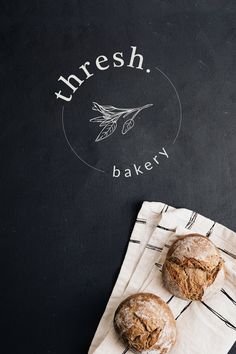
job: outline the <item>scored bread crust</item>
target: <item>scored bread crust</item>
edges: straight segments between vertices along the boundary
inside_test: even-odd
[[[146,350],[150,350],[154,353],[159,354],[166,354],[175,342],[176,338],[176,326],[174,317],[168,305],[156,295],[149,293],[138,293],[140,294],[131,295],[120,304],[117,309],[114,316],[114,326],[116,331],[126,344],[129,347],[139,352]]]
[[[165,287],[174,295],[182,299],[199,300],[205,299],[211,296],[221,289],[225,276],[225,270],[224,263],[220,255],[218,250],[212,242],[205,236],[197,234],[190,234],[179,238],[173,243],[168,252],[162,270],[162,276]]]

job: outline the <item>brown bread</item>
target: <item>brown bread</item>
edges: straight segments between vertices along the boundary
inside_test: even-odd
[[[176,327],[173,315],[167,304],[156,295],[148,293],[141,293],[130,296],[120,304],[115,313],[114,320],[114,325],[115,329],[127,346],[139,352],[146,350],[153,352],[157,351],[158,354],[166,354],[175,342],[176,338]]]
[[[197,234],[191,234],[179,238],[173,243],[168,252],[163,268],[162,274],[165,287],[174,295],[182,299],[199,300],[208,298],[220,290],[223,284],[225,275],[224,264],[221,258],[218,250],[212,242],[207,237]]]

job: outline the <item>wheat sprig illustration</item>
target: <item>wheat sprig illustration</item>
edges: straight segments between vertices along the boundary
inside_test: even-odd
[[[90,118],[90,122],[99,123],[99,125],[102,129],[96,138],[95,142],[101,141],[107,138],[112,135],[115,131],[118,125],[118,120],[122,117],[124,118],[122,119],[129,118],[123,123],[121,133],[124,135],[134,127],[135,123],[135,119],[138,114],[143,110],[149,107],[153,106],[153,104],[147,104],[141,107],[133,108],[119,108],[109,105],[101,105],[95,102],[93,102],[92,110],[96,111],[100,113],[100,115],[91,119]]]

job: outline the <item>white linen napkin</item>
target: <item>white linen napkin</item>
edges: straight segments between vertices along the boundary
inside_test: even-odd
[[[150,292],[159,296],[168,303],[176,319],[177,331],[177,341],[171,350],[169,354],[224,354],[228,352],[236,340],[236,233],[215,222],[187,209],[176,209],[160,202],[144,202],[138,215],[118,278],[89,350],[89,354],[118,354],[133,353],[123,343],[116,334],[113,327],[113,318],[115,310],[121,301],[130,295],[139,292]],[[222,290],[212,298],[206,301],[186,301],[173,296],[163,287],[161,274],[161,270],[169,247],[177,237],[194,232],[199,233],[210,238],[220,251],[226,267],[226,279]],[[156,351],[151,351],[155,354],[160,354]]]

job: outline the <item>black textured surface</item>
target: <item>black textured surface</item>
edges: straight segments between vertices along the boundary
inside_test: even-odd
[[[0,222],[1,238],[2,284],[1,316],[3,340],[0,345],[2,353],[67,354],[86,353],[119,271],[136,215],[143,200],[163,201],[177,207],[183,206],[192,209],[229,227],[236,231],[236,141],[235,137],[236,129],[236,25],[235,0],[195,1],[140,1],[91,1],[59,1],[1,1],[1,130],[0,134],[1,168],[1,210]],[[87,60],[102,54],[125,50],[135,44],[143,55],[169,75],[177,88],[183,105],[183,122],[181,131],[169,160],[157,170],[129,180],[112,178],[92,170],[80,162],[71,152],[66,144],[61,125],[61,102],[55,99],[54,91],[59,88],[57,80],[61,74],[68,75]],[[99,94],[100,85],[90,86],[94,94]],[[235,347],[230,353],[236,353]]]

